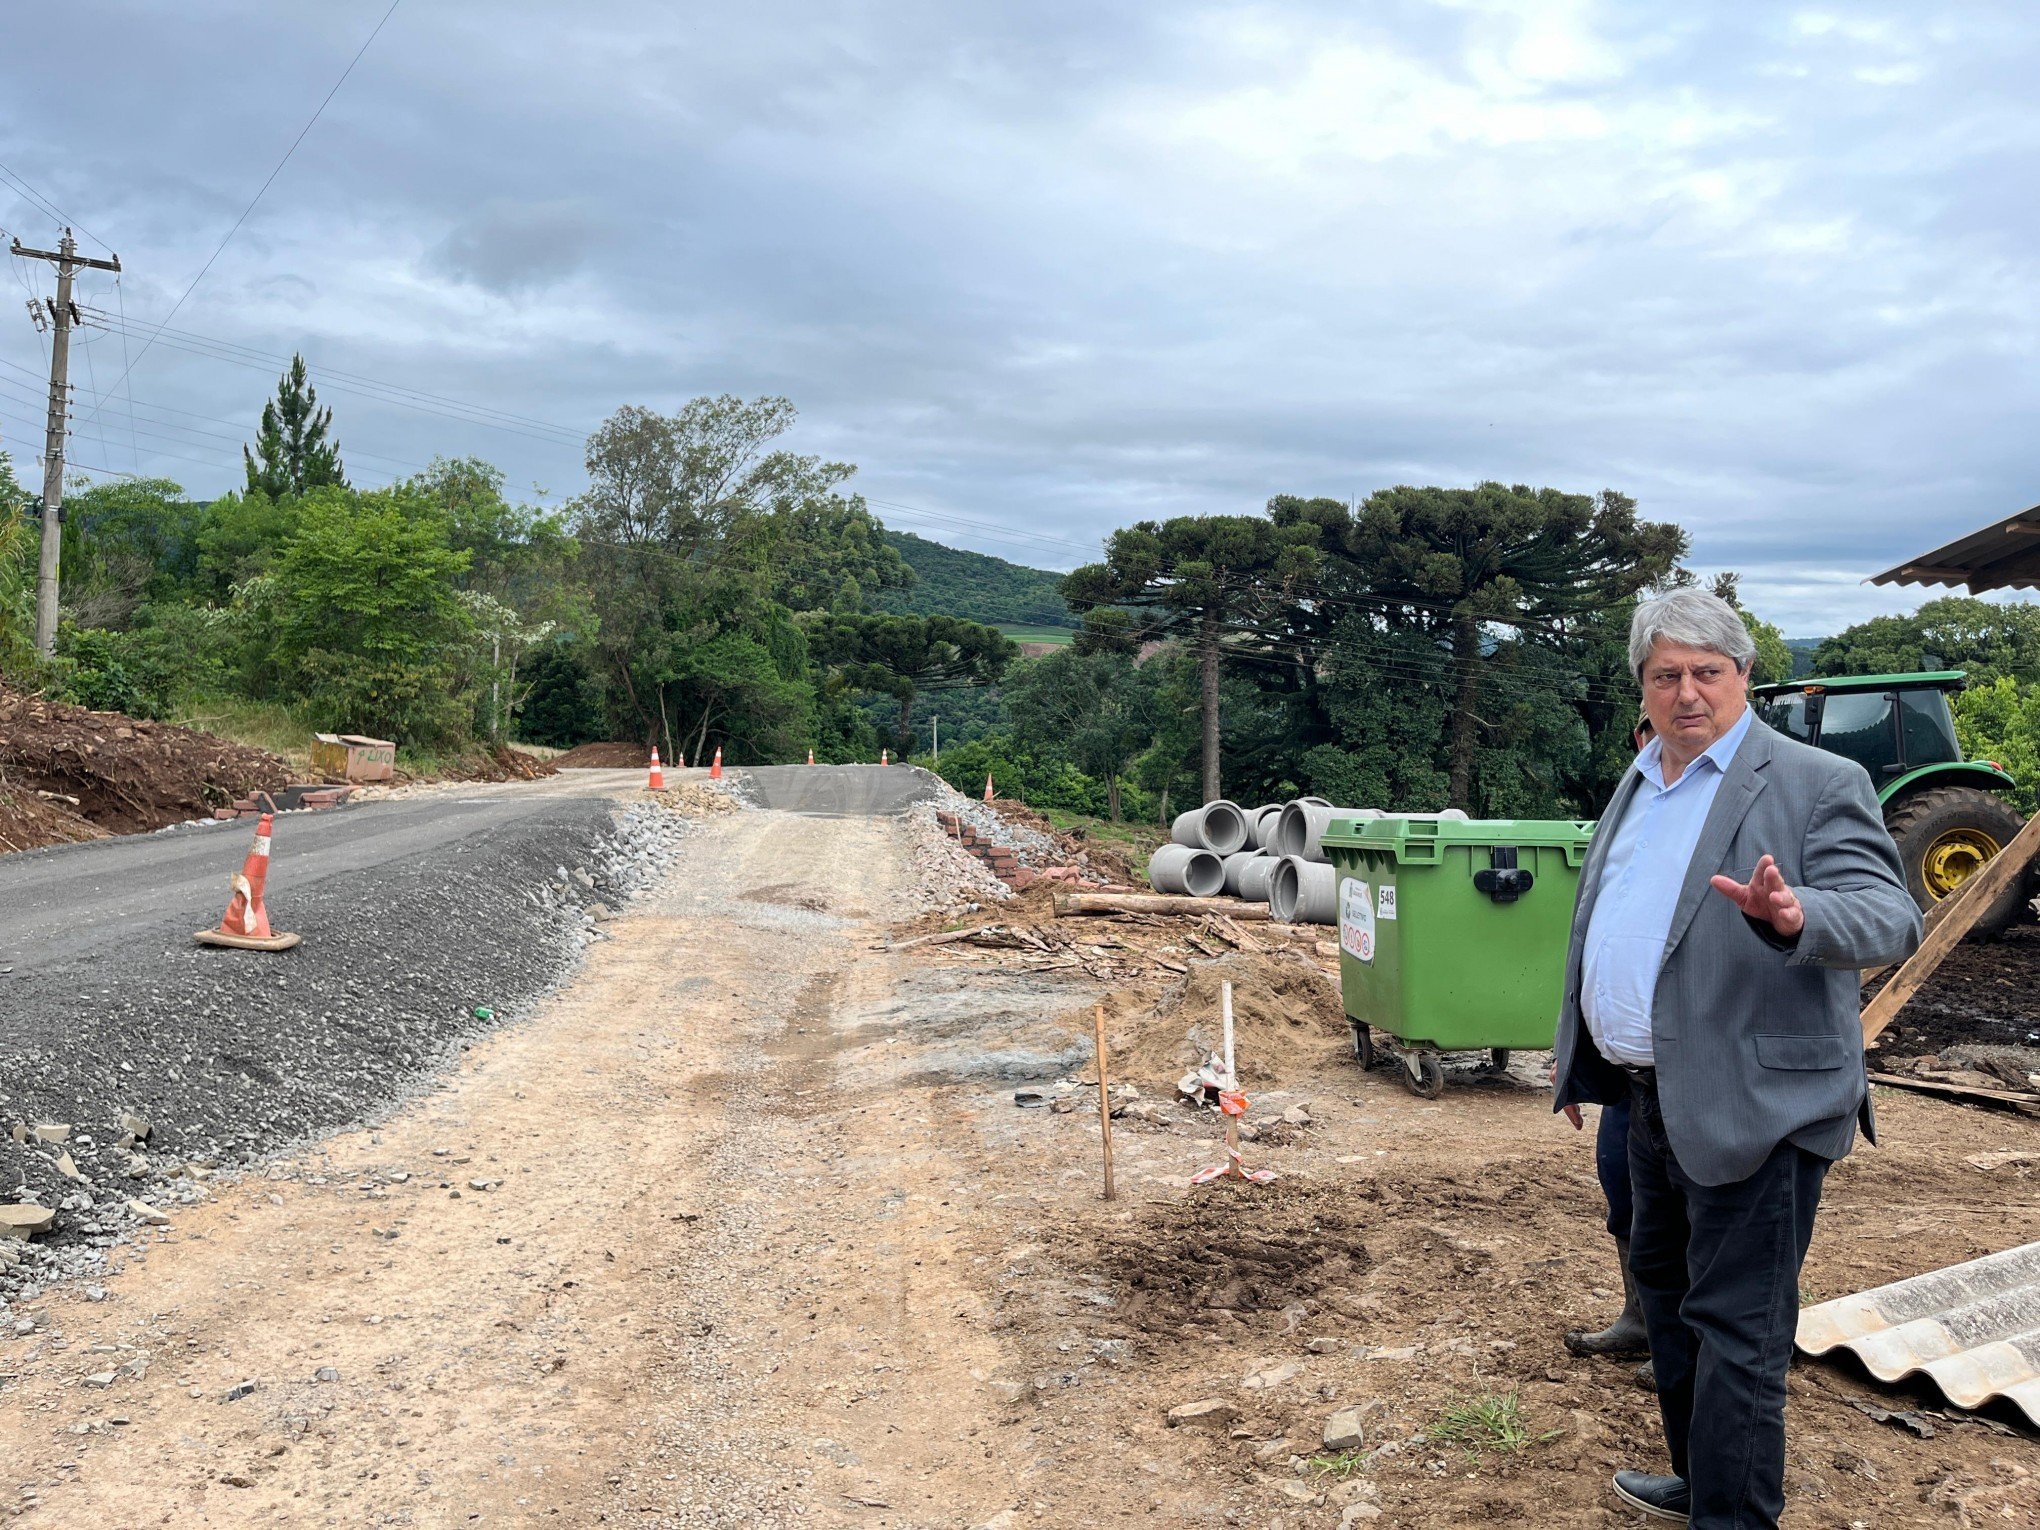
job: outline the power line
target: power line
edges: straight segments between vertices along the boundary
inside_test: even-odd
[[[0,164],[0,178],[22,193],[29,202],[57,225],[72,227],[112,253],[111,246],[35,188],[23,177],[4,164]]]
[[[402,1],[392,0],[389,7],[300,131],[203,265],[165,316],[165,324],[181,308],[241,227],[308,134]],[[116,383],[123,382],[153,344],[153,339],[142,346]]]

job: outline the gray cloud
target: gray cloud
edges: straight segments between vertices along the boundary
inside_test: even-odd
[[[738,10],[446,0],[404,6],[175,322],[260,355],[167,336],[133,371],[134,430],[118,398],[82,427],[75,451],[98,466],[167,472],[205,493],[238,480],[235,421],[252,422],[283,355],[302,347],[320,376],[357,373],[584,431],[626,401],[670,406],[699,391],[786,392],[803,408],[800,445],[863,465],[860,482],[897,524],[1027,561],[1067,567],[1131,517],[1254,508],[1273,492],[1359,494],[1396,481],[1520,480],[1623,490],[1690,529],[1701,566],[1741,568],[1751,600],[1792,632],[1816,632],[1914,599],[1859,587],[1861,575],[2034,500],[2035,295],[2038,22],[2022,4],[1665,7],[1521,0],[991,7],[786,1]],[[221,0],[176,7],[80,0],[64,33],[6,21],[5,161],[123,253],[128,277],[87,294],[138,321],[166,313],[384,7],[373,0],[303,9]],[[441,452],[478,452],[560,496],[579,485],[578,446],[551,430],[489,428],[327,387],[354,470],[370,482]],[[32,243],[52,235],[47,216],[0,194],[0,222]],[[41,364],[26,323],[0,317],[0,362]],[[89,346],[96,391],[125,365],[111,333]],[[0,439],[21,451],[20,401],[0,387]]]

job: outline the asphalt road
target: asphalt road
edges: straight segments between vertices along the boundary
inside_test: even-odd
[[[216,926],[253,839],[253,820],[238,820],[0,856],[0,963],[21,972],[71,963],[81,957]],[[293,904],[333,878],[366,878],[373,884],[385,868],[422,866],[486,855],[504,834],[535,823],[590,826],[604,813],[604,799],[643,784],[636,771],[574,771],[536,782],[506,783],[280,815],[275,825],[267,901],[276,928],[290,929]]]
[[[936,795],[938,781],[924,769],[908,766],[847,765],[819,766],[794,765],[747,768],[729,773],[750,787],[748,795],[760,806],[810,817],[895,816]]]

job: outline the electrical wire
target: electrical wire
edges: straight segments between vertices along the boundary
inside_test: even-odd
[[[371,31],[316,109],[203,265],[165,316],[165,324],[182,307],[242,226],[341,88],[402,1],[392,0],[387,10]],[[151,340],[134,357],[117,382],[122,382],[151,347]]]

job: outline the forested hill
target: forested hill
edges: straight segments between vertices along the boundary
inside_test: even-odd
[[[1076,623],[1059,593],[1060,573],[1021,566],[999,558],[945,546],[910,533],[887,529],[883,536],[915,571],[916,583],[910,590],[882,592],[876,603],[880,610],[908,614],[947,614],[990,625],[1074,627]]]

